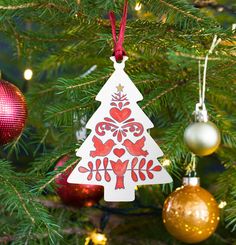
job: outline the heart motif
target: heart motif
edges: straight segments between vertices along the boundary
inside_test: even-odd
[[[117,148],[113,150],[113,152],[116,156],[120,158],[122,156],[125,154],[125,150],[123,149],[119,149]]]
[[[121,110],[117,108],[113,108],[110,110],[110,114],[112,118],[116,120],[116,121],[120,123],[121,122],[122,122],[128,118],[131,114],[131,110],[129,108],[125,108]]]

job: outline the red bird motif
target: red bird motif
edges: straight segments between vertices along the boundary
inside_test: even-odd
[[[122,145],[125,146],[129,153],[134,156],[147,156],[148,154],[148,152],[143,150],[144,144],[146,139],[144,135],[142,138],[138,140],[134,143],[131,141],[127,139],[126,139]]]
[[[115,144],[113,140],[107,140],[104,144],[99,138],[98,139],[95,135],[92,140],[94,144],[94,147],[97,149],[94,151],[90,151],[90,156],[94,158],[94,157],[99,156],[107,156],[112,150]]]
[[[122,189],[126,188],[124,186],[124,175],[127,169],[128,164],[129,160],[127,160],[123,162],[120,160],[119,160],[116,162],[115,162],[111,160],[111,164],[113,171],[117,176],[116,184],[115,189]]]

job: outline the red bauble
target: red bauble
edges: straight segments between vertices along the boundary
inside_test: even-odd
[[[73,166],[70,170],[69,168],[65,173],[59,175],[56,179],[57,188],[56,190],[62,201],[66,204],[77,207],[88,207],[92,206],[98,202],[102,198],[104,193],[103,188],[102,186],[94,185],[93,185],[71,184],[67,182],[67,179],[73,169]],[[66,155],[60,159],[56,165],[55,169],[62,166],[68,161],[70,157]]]
[[[27,114],[27,107],[25,99],[21,91],[17,87],[10,83],[4,80],[0,80],[0,145],[2,145],[11,142],[21,134],[26,122]]]

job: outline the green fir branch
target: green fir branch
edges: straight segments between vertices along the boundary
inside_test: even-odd
[[[2,183],[0,192],[2,203],[5,207],[5,211],[11,216],[15,217],[19,223],[15,231],[15,235],[17,238],[15,244],[22,244],[23,241],[25,244],[29,244],[30,235],[37,233],[46,232],[50,240],[50,244],[53,244],[60,236],[58,232],[58,226],[52,222],[51,218],[46,209],[42,207],[39,203],[35,202],[33,196],[29,192],[29,190],[25,183],[16,178],[17,174],[12,170],[9,164],[5,161],[0,161],[0,165],[2,170],[0,177]],[[13,185],[12,180],[15,180]]]

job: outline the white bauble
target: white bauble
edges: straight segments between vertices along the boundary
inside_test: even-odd
[[[191,124],[185,129],[184,136],[184,140],[190,151],[199,156],[204,156],[209,155],[216,151],[220,144],[221,139],[219,130],[218,129],[213,123],[208,121],[209,122],[196,122]]]

